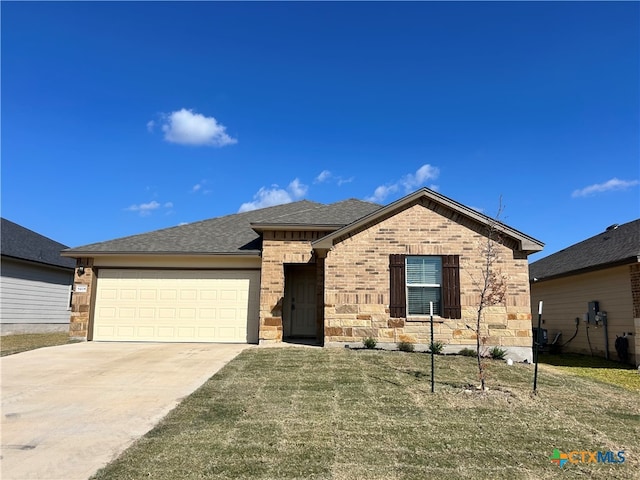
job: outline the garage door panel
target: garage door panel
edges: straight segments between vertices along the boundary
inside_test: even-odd
[[[95,340],[244,342],[257,342],[258,330],[259,276],[258,271],[202,271],[101,269],[98,278],[93,334]]]

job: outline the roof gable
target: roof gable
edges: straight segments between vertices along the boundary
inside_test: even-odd
[[[1,252],[3,256],[65,268],[75,268],[75,261],[61,256],[60,252],[69,247],[19,225],[4,218],[1,218]]]
[[[514,241],[518,249],[528,254],[542,250],[543,243],[525,234],[459,203],[441,194],[427,188],[423,188],[371,213],[364,217],[312,243],[313,247],[319,249],[329,249],[341,238],[368,227],[413,205],[419,201],[424,200],[427,207],[431,203],[449,210],[481,225],[489,227],[491,225],[503,235]]]
[[[622,225],[609,227],[606,231],[564,249],[530,264],[529,269],[531,279],[543,280],[585,271],[599,269],[622,264],[640,262],[640,219]]]

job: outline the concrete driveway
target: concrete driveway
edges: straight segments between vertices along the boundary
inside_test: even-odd
[[[230,344],[185,344],[84,342],[76,344],[45,348],[0,358],[2,408],[0,473],[3,480],[25,479],[60,480],[86,479],[121,453],[137,439],[148,431],[185,397],[189,395],[248,345]]]

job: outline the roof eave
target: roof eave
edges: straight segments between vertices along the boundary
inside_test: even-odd
[[[633,256],[624,259],[591,266],[559,273],[543,277],[535,277],[529,279],[530,283],[537,283],[587,273],[630,264],[636,263],[640,263],[640,256]]]
[[[41,261],[19,257],[10,255],[2,254],[1,256],[7,259],[20,262],[24,262],[28,264],[44,266],[59,269],[72,271],[74,268],[74,266],[68,266],[62,265]]]
[[[342,228],[345,224],[313,224],[291,223],[287,224],[283,223],[261,223],[258,222],[249,224],[256,233],[261,233],[265,231],[327,231],[331,232]]]
[[[124,251],[111,251],[105,252],[72,250],[70,251],[62,251],[61,256],[73,258],[107,256],[208,256],[222,256],[226,257],[230,256],[243,257],[260,257],[260,250],[253,250],[246,252],[181,252],[161,251],[157,252],[153,251],[138,252]]]

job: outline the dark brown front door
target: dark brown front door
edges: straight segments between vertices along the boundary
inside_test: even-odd
[[[285,315],[283,327],[285,337],[294,337],[315,338],[317,333],[316,320],[316,265],[305,265],[303,266],[291,265],[285,267]]]

